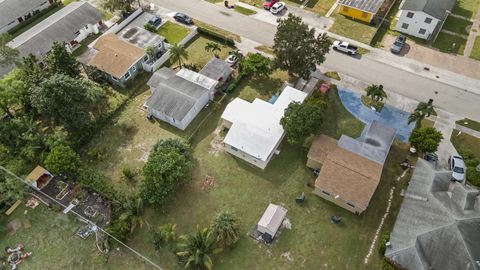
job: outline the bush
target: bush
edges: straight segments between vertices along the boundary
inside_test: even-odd
[[[144,25],[144,28],[149,31],[153,33],[157,32],[156,31],[155,27],[152,25],[148,23]]]
[[[198,33],[202,34],[213,39],[223,43],[224,44],[230,46],[235,46],[235,42],[234,40],[223,35],[217,32],[202,27],[198,27],[197,29]]]
[[[131,232],[132,221],[133,217],[129,212],[125,212],[120,214],[115,218],[111,220],[110,224],[107,228],[107,232],[111,234],[122,242],[125,241]]]
[[[432,127],[428,128],[417,128],[413,130],[409,139],[410,144],[415,147],[418,151],[423,153],[430,152],[432,153],[437,151],[440,142],[443,138],[442,133]]]
[[[383,234],[381,236],[379,244],[379,252],[381,256],[384,256],[386,249],[386,243],[389,241],[390,237],[390,233],[388,232],[383,232]]]
[[[68,175],[73,175],[78,172],[78,168],[80,164],[80,157],[71,147],[62,145],[57,145],[59,146],[54,147],[51,151],[47,156],[45,160],[45,165],[52,173],[56,174],[65,173]]]
[[[107,83],[107,78],[104,73],[97,68],[93,66],[85,66],[84,68],[87,76],[89,79],[100,84],[104,84]]]
[[[126,167],[127,168],[123,168],[122,172],[123,176],[124,179],[128,181],[132,181],[135,177],[136,176],[136,172],[130,168]]]
[[[80,184],[82,188],[86,188],[91,189],[97,192],[103,196],[107,198],[112,200],[116,198],[115,192],[112,186],[108,184],[104,176],[98,173],[88,170],[84,170],[80,172],[79,179]]]
[[[226,90],[227,93],[232,93],[236,88],[242,81],[243,79],[247,77],[248,76],[242,75],[244,74],[239,74],[236,79],[233,80],[228,86]]]

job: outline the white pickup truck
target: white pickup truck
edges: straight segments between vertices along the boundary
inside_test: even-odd
[[[358,47],[351,45],[347,42],[337,40],[333,42],[333,48],[334,50],[343,52],[348,54],[349,55],[354,55],[357,53]]]

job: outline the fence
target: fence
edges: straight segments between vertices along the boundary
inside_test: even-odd
[[[143,13],[143,11],[142,9],[138,9],[134,12],[119,24],[117,24],[113,25],[110,29],[105,32],[107,33],[117,33],[126,26],[130,23],[141,14]]]

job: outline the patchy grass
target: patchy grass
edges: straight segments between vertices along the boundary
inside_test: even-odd
[[[249,16],[249,15],[253,15],[257,13],[256,11],[246,8],[236,5],[238,6],[235,6],[234,10],[239,13]]]
[[[357,51],[357,53],[361,55],[365,55],[371,52],[370,51],[370,50],[360,47],[359,47]]]
[[[462,35],[464,35],[468,36],[470,28],[471,28],[472,24],[472,22],[462,19],[451,16],[449,16],[445,22],[442,28],[443,29]]]
[[[477,12],[480,5],[480,0],[457,0],[455,6],[453,10],[453,14],[455,14],[463,16],[472,19],[476,17]]]
[[[267,101],[273,96],[271,95],[277,95],[281,92],[281,88],[284,83],[290,80],[290,78],[286,72],[276,70],[272,74],[269,78],[253,78],[249,80],[244,80],[239,84],[240,93],[239,97],[250,102],[257,98]]]
[[[369,45],[376,33],[376,28],[368,24],[353,20],[336,13],[331,15],[335,20],[335,22],[329,31],[338,34],[358,41]]]
[[[457,124],[464,126],[473,130],[478,131],[480,132],[480,123],[470,119],[466,118],[464,118],[464,119],[456,121]]]
[[[429,119],[423,119],[421,122],[421,127],[423,128],[434,127],[435,122]]]
[[[306,7],[307,9],[320,15],[320,16],[324,16],[330,9],[336,1],[337,0],[311,0],[307,3]]]
[[[364,95],[362,95],[361,98],[362,104],[369,108],[374,107],[377,112],[380,112],[382,109],[384,105],[385,104],[381,101],[376,101],[371,98]]]
[[[470,57],[471,58],[476,60],[480,60],[480,36],[477,36],[475,39],[474,45],[471,52]]]
[[[325,76],[333,79],[336,80],[340,81],[341,79],[338,73],[339,72],[333,71],[328,71],[330,72],[325,72],[324,74]]]
[[[440,33],[432,46],[438,49],[442,52],[463,55],[466,43],[467,40],[460,37],[444,33]]]
[[[179,24],[168,21],[167,21],[158,29],[156,33],[161,36],[165,37],[167,43],[173,44],[177,44],[187,36],[191,31],[191,30]]]
[[[230,38],[237,42],[241,42],[241,39],[239,35],[233,33],[222,29],[212,25],[208,24],[204,22],[193,19],[195,25],[209,30],[215,32],[228,38]]]
[[[273,56],[274,55],[274,51],[273,48],[265,45],[261,45],[254,48],[257,50],[265,53],[266,53]]]
[[[106,21],[107,21],[113,18],[113,14],[110,12],[104,9],[100,9],[101,15],[103,20]]]

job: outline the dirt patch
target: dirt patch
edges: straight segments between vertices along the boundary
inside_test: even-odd
[[[215,135],[212,141],[211,140],[209,151],[208,149],[209,154],[216,156],[221,152],[224,146],[223,139],[224,141],[224,137],[221,135],[221,131],[223,127],[219,127],[212,133]]]
[[[6,231],[9,236],[12,236],[16,234],[17,230],[19,230],[22,226],[22,222],[17,218],[9,222],[6,226]]]
[[[202,190],[206,191],[210,190],[214,187],[215,183],[215,180],[213,176],[207,175],[204,180],[201,181],[200,186]]]

